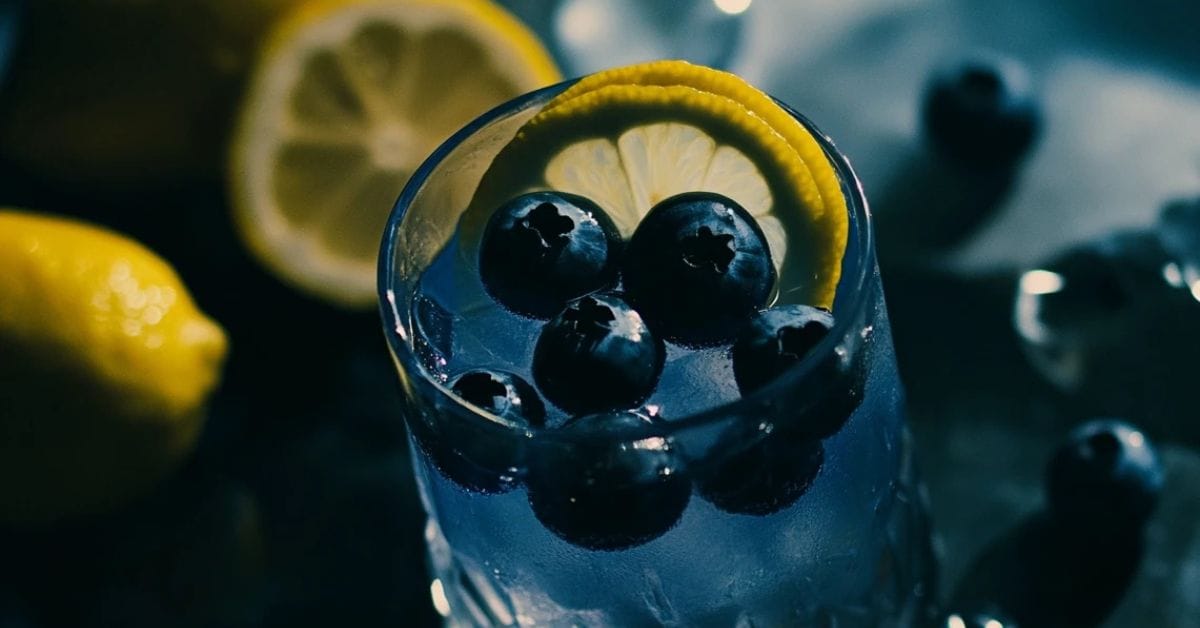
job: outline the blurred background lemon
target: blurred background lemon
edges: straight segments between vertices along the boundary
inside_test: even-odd
[[[217,383],[228,343],[222,329],[199,311],[177,275],[167,263],[140,244],[106,230],[78,222],[8,209],[0,209],[0,404],[0,522],[33,523],[110,510],[151,489],[189,453],[203,425],[205,401]]]
[[[55,181],[91,186],[122,187],[220,175],[229,123],[246,70],[253,58],[261,34],[279,12],[298,3],[294,0],[38,0],[26,3],[0,106],[0,156],[36,175]]]
[[[540,41],[521,22],[489,0],[310,0],[292,10],[269,32],[248,82],[231,147],[229,178],[232,205],[240,234],[258,259],[292,286],[339,305],[369,309],[375,304],[376,259],[386,219],[409,176],[440,143],[474,117],[516,96],[561,80],[556,64]]]

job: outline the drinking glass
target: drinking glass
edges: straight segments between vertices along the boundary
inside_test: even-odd
[[[866,199],[849,163],[809,121],[789,110],[819,140],[839,176],[849,211],[849,236],[834,306],[835,326],[804,360],[761,389],[738,400],[703,408],[706,387],[728,385],[729,370],[699,368],[663,378],[647,412],[661,411],[665,419],[639,428],[598,434],[524,427],[482,412],[452,394],[447,383],[453,373],[479,366],[504,366],[528,378],[528,359],[540,323],[510,314],[492,302],[479,284],[475,237],[458,226],[485,169],[521,126],[569,82],[524,95],[481,116],[445,142],[412,177],[395,206],[386,229],[380,260],[379,289],[386,336],[397,369],[420,495],[429,518],[426,531],[433,603],[449,625],[697,625],[912,626],[924,621],[934,589],[934,566],[925,502],[917,482]],[[546,492],[572,503],[571,478],[583,459],[601,460],[625,472],[591,477],[609,499],[610,511],[594,512],[629,529],[628,542],[597,546],[544,522]],[[675,524],[664,526],[658,508],[682,510]],[[644,456],[658,456],[645,474]]]

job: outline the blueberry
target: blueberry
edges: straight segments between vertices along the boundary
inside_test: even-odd
[[[477,407],[503,419],[525,426],[542,426],[545,421],[545,409],[541,400],[532,386],[519,376],[503,371],[479,369],[460,374],[450,382],[450,388],[456,395]]]
[[[626,289],[635,305],[667,339],[690,345],[713,345],[731,339],[745,318],[766,304],[774,287],[776,276],[767,242],[755,219],[731,199],[712,193],[690,192],[669,198],[659,203],[645,216],[629,242],[622,269]]]
[[[1138,429],[1122,421],[1101,419],[1088,422],[1073,430],[1054,455],[1047,469],[1047,490],[1050,510],[1056,521],[1074,525],[1079,533],[1115,538],[1136,534],[1154,509],[1163,484],[1163,471],[1154,448]]]
[[[975,167],[991,168],[1011,166],[1030,149],[1039,134],[1041,123],[1041,112],[1023,67],[1013,60],[981,58],[968,60],[936,72],[926,87],[922,114],[925,134],[935,148],[947,157]]]
[[[828,311],[806,305],[790,304],[775,307],[759,313],[745,326],[734,343],[732,351],[734,377],[743,395],[749,395],[768,384],[784,372],[803,361],[828,334],[834,324],[834,318]],[[803,380],[782,393],[777,404],[781,428],[795,430],[804,435],[817,438],[827,437],[838,431],[861,402],[865,381],[865,367],[862,354],[843,358],[838,352],[830,351],[817,361]]]
[[[622,243],[619,232],[608,216],[594,203],[583,197],[559,192],[534,192],[517,197],[496,209],[489,220],[482,237],[479,260],[480,274],[487,291],[504,306],[518,313],[539,318],[549,317],[560,310],[567,301],[612,285],[618,274],[618,253]]]
[[[665,350],[662,342],[648,326],[639,313],[620,297],[610,292],[585,296],[573,301],[557,316],[545,325],[536,343],[533,360],[533,376],[540,389],[551,402],[570,412],[578,414],[632,408],[643,402],[654,389],[664,365]]]
[[[507,492],[519,484],[518,469],[524,454],[524,445],[527,440],[524,432],[474,415],[455,404],[432,408],[418,408],[406,398],[407,425],[416,443],[438,471],[460,487],[473,492],[495,494]],[[521,427],[534,428],[544,426],[546,416],[544,404],[532,386],[519,376],[507,372],[487,369],[478,369],[462,373],[453,378],[449,385],[452,393],[475,406]]]
[[[739,335],[733,347],[733,367],[735,379],[743,395],[750,394],[775,378],[789,368],[801,362],[828,334],[835,323],[832,314],[825,310],[805,305],[791,304],[776,307],[762,312],[755,316]]]
[[[527,480],[529,501],[535,515],[551,532],[570,543],[592,550],[618,550],[642,544],[662,535],[678,522],[690,499],[691,485],[669,438],[655,434],[652,419],[633,412],[590,415],[575,419],[561,429],[562,439],[547,439],[532,458]]]
[[[707,467],[697,475],[697,492],[706,500],[721,510],[729,513],[760,516],[774,513],[792,505],[809,490],[824,463],[824,450],[820,440],[808,438],[787,430],[762,436],[758,442]]]

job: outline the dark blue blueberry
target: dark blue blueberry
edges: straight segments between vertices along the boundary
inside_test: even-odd
[[[925,134],[936,149],[948,158],[973,167],[1008,168],[1028,151],[1038,137],[1041,124],[1041,112],[1023,67],[1011,60],[979,57],[935,72],[926,88],[922,112]]]
[[[721,510],[729,513],[760,516],[777,512],[793,504],[808,491],[824,463],[824,451],[820,440],[806,437],[790,431],[779,431],[759,438],[754,444],[718,461],[698,472],[697,491],[703,498]]]
[[[690,345],[712,345],[731,339],[748,316],[767,304],[775,283],[776,275],[766,239],[754,218],[732,200],[717,194],[693,192],[678,195],[660,202],[645,216],[629,242],[622,269],[626,289],[635,305],[667,339]]]
[[[805,359],[828,334],[834,324],[834,318],[828,311],[806,305],[790,304],[775,307],[759,313],[743,328],[732,348],[734,377],[743,395],[750,395]],[[777,397],[778,427],[816,438],[826,437],[838,431],[861,402],[865,381],[865,367],[862,355],[842,356],[831,350],[813,365],[804,379]]]
[[[650,395],[656,385],[664,364],[665,350],[662,342],[633,308],[619,296],[609,293],[587,295],[569,303],[561,313],[545,325],[537,341],[533,359],[533,376],[544,395],[553,403],[567,411],[578,414],[625,409],[638,406]]]
[[[799,363],[826,337],[835,323],[832,314],[825,310],[805,305],[789,304],[769,309],[756,315],[738,336],[733,348],[733,367],[735,379],[743,395],[748,395],[773,380],[786,370]]]
[[[1117,538],[1137,533],[1156,505],[1163,483],[1163,470],[1153,447],[1138,429],[1122,421],[1101,419],[1088,422],[1073,430],[1054,455],[1047,469],[1047,491],[1050,511],[1058,522],[1069,524],[1081,534]]]
[[[618,550],[642,544],[662,535],[677,523],[690,500],[691,484],[668,437],[655,434],[651,418],[632,412],[591,415],[575,419],[559,431],[562,438],[546,439],[531,460],[527,484],[530,504],[537,518],[554,534],[575,545],[594,550]]]
[[[427,407],[407,402],[404,411],[408,428],[414,440],[437,471],[463,489],[486,494],[504,493],[520,485],[519,470],[528,438],[527,430],[520,430],[478,416],[453,402]],[[518,376],[501,371],[489,370],[472,370],[453,378],[450,387],[452,392],[477,407],[524,428],[538,428],[545,424],[545,407],[533,387]]]
[[[545,421],[545,408],[539,396],[532,386],[519,376],[504,371],[477,369],[460,374],[451,381],[449,386],[453,393],[477,407],[503,419],[525,426],[541,426]]]
[[[491,216],[482,237],[479,260],[480,274],[487,291],[504,306],[520,314],[541,318],[552,316],[569,300],[610,286],[615,282],[618,272],[617,255],[622,244],[619,232],[607,215],[596,205],[584,197],[558,192],[534,192],[517,197],[498,208]]]

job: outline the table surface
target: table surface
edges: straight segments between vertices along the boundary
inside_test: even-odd
[[[869,0],[858,2],[755,2],[745,47],[733,68],[806,114],[834,140],[855,165],[879,221],[881,249],[891,244],[886,226],[926,217],[912,198],[942,193],[919,138],[918,113],[921,91],[931,70],[978,50],[1004,54],[1025,63],[1041,95],[1045,117],[1042,140],[1022,168],[1008,197],[973,235],[950,247],[925,253],[919,266],[897,256],[884,256],[883,271],[903,378],[909,394],[911,420],[942,546],[942,589],[947,596],[971,571],[988,568],[978,560],[1041,509],[1043,465],[1069,428],[1087,417],[1082,410],[1039,377],[1022,354],[1010,320],[1018,273],[1067,246],[1121,228],[1150,226],[1166,200],[1200,195],[1200,7],[1185,2],[1029,1]],[[1169,424],[1155,424],[1149,431],[1159,440],[1168,475],[1163,501],[1148,529],[1147,553],[1131,586],[1103,626],[1200,626],[1200,496],[1198,443],[1180,440]]]
[[[1026,61],[1043,93],[1047,131],[1008,200],[974,237],[919,264],[887,263],[883,269],[903,379],[942,550],[944,594],[984,564],[979,559],[1041,508],[1042,465],[1061,436],[1084,416],[1031,369],[1018,347],[1009,316],[1017,272],[1065,245],[1121,226],[1149,224],[1164,200],[1200,190],[1200,58],[1195,47],[1196,10],[1165,0],[1144,0],[1129,8],[1118,2],[961,2],[918,0],[800,3],[758,0],[749,12],[743,48],[732,67],[815,120],[855,163],[878,215],[913,210],[888,200],[923,156],[915,122],[920,90],[930,68],[976,47],[999,50]],[[381,625],[433,623],[423,568],[420,514],[395,415],[394,382],[375,315],[336,312],[293,293],[265,274],[245,255],[227,222],[221,188],[208,181],[129,204],[107,204],[84,193],[39,183],[0,163],[0,204],[28,205],[99,220],[149,242],[175,264],[203,306],[227,327],[235,346],[199,452],[179,478],[143,502],[112,517],[45,530],[0,530],[0,626],[16,608],[40,626],[185,625]],[[1196,443],[1174,442],[1169,430],[1159,430],[1168,479],[1163,501],[1147,531],[1148,549],[1137,576],[1103,626],[1200,626],[1200,477]],[[0,71],[5,61],[4,2],[0,1]]]

